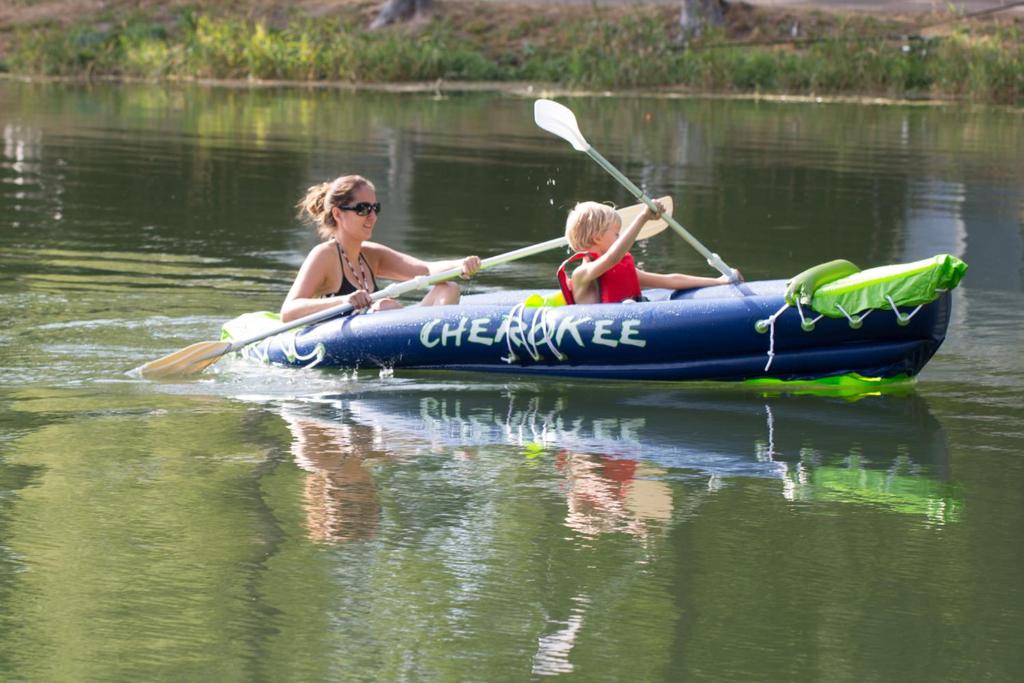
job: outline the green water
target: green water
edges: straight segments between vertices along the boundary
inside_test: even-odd
[[[766,388],[546,381],[439,373],[309,372],[261,368],[226,359],[196,379],[153,384],[124,371],[195,341],[217,338],[221,322],[245,311],[277,308],[315,236],[295,219],[293,206],[308,185],[349,171],[373,178],[384,206],[376,238],[426,258],[490,256],[556,236],[567,209],[580,198],[633,202],[594,162],[532,125],[532,100],[489,93],[447,97],[324,90],[0,83],[0,679],[41,681],[520,680],[558,676],[583,680],[1015,680],[1024,672],[1024,560],[1023,363],[1019,350],[1024,328],[1024,115],[1004,110],[607,98],[568,100],[592,144],[651,193],[674,195],[679,220],[750,279],[787,277],[814,263],[844,257],[864,267],[952,252],[972,266],[956,295],[948,339],[914,385],[876,395],[794,395]],[[551,286],[558,253],[484,273],[468,290]],[[634,251],[649,268],[711,274],[683,241],[668,232]]]

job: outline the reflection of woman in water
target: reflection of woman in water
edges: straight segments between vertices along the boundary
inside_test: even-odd
[[[375,483],[366,462],[384,454],[377,446],[376,429],[364,425],[328,423],[283,412],[283,416],[293,435],[292,452],[298,465],[308,472],[304,492],[308,531],[311,541],[322,543],[339,543],[372,539],[375,535],[379,525],[380,510]]]
[[[566,475],[566,493],[568,509],[565,525],[587,536],[621,531],[639,537],[647,537],[651,523],[664,524],[670,520],[672,512],[672,492],[665,482],[650,478],[663,474],[663,470],[639,463],[634,460],[591,455],[563,450],[558,455],[557,466]]]

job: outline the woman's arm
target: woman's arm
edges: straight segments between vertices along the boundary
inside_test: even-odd
[[[321,298],[330,292],[331,280],[329,276],[335,263],[334,253],[327,247],[321,245],[312,249],[303,263],[280,309],[281,318],[284,323],[330,308],[349,302],[358,308],[367,307],[371,302],[368,294],[362,289],[345,296]]]
[[[362,247],[375,274],[383,278],[398,281],[408,280],[423,275],[434,275],[455,268],[462,267],[462,277],[470,277],[480,269],[480,259],[476,256],[471,256],[460,259],[437,261],[425,261],[378,243],[365,242]]]

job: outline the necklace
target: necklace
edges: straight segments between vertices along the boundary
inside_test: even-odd
[[[359,259],[359,268],[354,267],[347,257],[345,250],[342,248],[340,251],[343,261],[347,265],[355,280],[355,284],[360,288],[368,292],[372,292],[368,277],[364,277],[364,273],[362,268],[363,264],[362,259]],[[342,273],[343,279],[344,277],[344,273]]]

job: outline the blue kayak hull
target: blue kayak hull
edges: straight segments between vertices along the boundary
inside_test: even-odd
[[[822,318],[811,331],[803,331],[798,311],[791,308],[778,317],[773,332],[759,332],[754,325],[782,308],[785,281],[775,280],[676,292],[661,289],[647,292],[650,302],[529,308],[520,305],[532,292],[501,292],[468,296],[457,306],[415,307],[332,319],[306,328],[286,332],[244,348],[241,355],[267,363],[305,367],[448,369],[452,370],[604,379],[681,380],[744,380],[762,378],[805,380],[855,373],[863,376],[885,378],[916,375],[941,345],[949,322],[951,301],[948,291],[920,309],[902,326],[892,311],[874,310],[856,330],[844,319]]]

